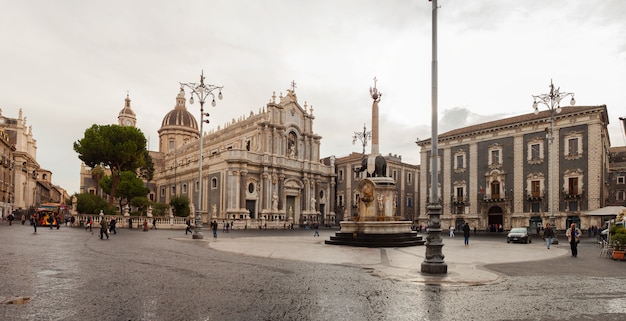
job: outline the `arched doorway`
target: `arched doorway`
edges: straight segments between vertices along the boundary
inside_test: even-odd
[[[536,231],[537,235],[539,235],[539,232],[542,227],[543,227],[542,218],[538,216],[534,216],[530,218],[529,223],[529,230],[532,231]]]
[[[501,207],[497,206],[493,206],[489,209],[488,214],[488,223],[489,231],[492,232],[502,232],[503,230],[503,212]]]
[[[580,217],[576,216],[568,216],[566,220],[566,224],[565,229],[570,228],[570,226],[573,222],[576,226],[576,228],[580,228],[581,226],[580,221]]]

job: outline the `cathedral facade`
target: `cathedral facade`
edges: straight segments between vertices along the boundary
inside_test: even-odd
[[[186,107],[185,91],[181,88],[177,95],[174,108],[165,115],[159,130],[159,150],[150,152],[153,159],[155,170],[154,179],[147,183],[151,191],[149,197],[153,201],[168,204],[174,196],[187,196],[193,210],[201,209],[203,222],[216,221],[230,221],[242,227],[254,228],[258,226],[284,227],[293,224],[297,226],[313,222],[324,224],[334,224],[336,219],[334,209],[335,182],[334,159],[325,164],[320,159],[320,149],[321,137],[313,131],[313,107],[299,104],[295,91],[291,88],[284,97],[273,94],[269,103],[259,111],[233,120],[222,128],[212,129],[202,135],[202,161],[200,162],[200,145],[198,121]],[[135,126],[137,121],[127,96],[125,105],[118,117],[119,126]],[[89,168],[81,168],[81,192],[94,192],[95,188],[90,180]],[[202,179],[198,176],[202,165]]]

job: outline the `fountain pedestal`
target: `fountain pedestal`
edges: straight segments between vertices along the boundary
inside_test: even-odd
[[[412,222],[404,220],[396,211],[397,190],[394,179],[387,177],[372,177],[361,180],[357,188],[360,196],[358,202],[358,216],[352,221],[340,221],[341,230],[324,243],[326,244],[368,247],[401,247],[422,245],[426,242],[415,232],[411,230]]]

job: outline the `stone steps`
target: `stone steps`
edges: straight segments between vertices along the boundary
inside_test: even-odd
[[[416,232],[387,234],[374,234],[337,232],[335,236],[331,236],[330,240],[326,240],[324,244],[337,245],[345,245],[359,247],[370,247],[374,248],[379,247],[404,247],[424,245],[425,241],[422,236],[418,236]]]

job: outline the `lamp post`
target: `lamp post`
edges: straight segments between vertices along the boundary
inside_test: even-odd
[[[189,100],[190,104],[194,104],[194,96],[196,96],[200,103],[200,116],[199,139],[199,177],[198,200],[194,218],[195,224],[194,233],[192,236],[193,239],[203,239],[202,228],[202,220],[201,216],[202,210],[202,196],[203,184],[202,180],[203,160],[203,122],[209,123],[209,120],[204,120],[205,115],[207,118],[210,114],[204,112],[204,104],[207,98],[211,97],[211,104],[214,108],[216,105],[214,90],[218,90],[218,99],[222,99],[222,91],[223,86],[208,85],[204,83],[204,76],[202,71],[200,79],[200,83],[180,83],[181,86],[189,88],[191,92],[191,96]]]
[[[432,51],[431,74],[431,153],[430,157],[431,164],[430,168],[431,174],[431,187],[429,203],[427,206],[428,224],[428,234],[425,245],[426,249],[425,258],[421,265],[421,272],[429,274],[447,274],[447,266],[442,249],[444,245],[441,236],[441,222],[440,218],[442,210],[442,206],[438,201],[438,118],[438,73],[437,50],[437,11],[438,9],[437,0],[432,0]]]
[[[548,94],[532,95],[534,101],[532,106],[534,110],[535,115],[539,114],[539,104],[543,104],[548,108],[550,119],[550,125],[547,138],[550,146],[549,161],[549,171],[548,175],[549,183],[549,198],[550,214],[549,221],[552,229],[555,229],[554,202],[554,181],[555,177],[554,172],[554,160],[555,158],[553,129],[554,131],[554,120],[555,114],[559,114],[561,112],[560,101],[569,96],[571,97],[570,104],[575,105],[574,93],[570,93],[560,92],[560,87],[555,87],[551,79],[550,87],[550,91]],[[558,244],[558,240],[555,235],[555,244]],[[561,175],[556,175],[557,179]]]
[[[371,131],[367,131],[366,128],[365,123],[362,132],[354,132],[353,141],[353,145],[355,144],[357,140],[360,140],[362,144],[363,148],[363,149],[362,153],[365,154],[365,148],[367,144],[368,140],[370,140],[372,135]]]

